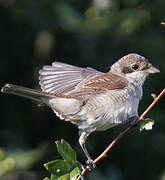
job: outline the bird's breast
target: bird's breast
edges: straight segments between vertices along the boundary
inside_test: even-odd
[[[142,92],[138,89],[137,90],[133,87],[130,88],[116,91],[108,91],[104,94],[100,94],[94,97],[89,99],[87,104],[83,107],[80,113],[83,118],[84,115],[84,119],[86,119],[85,123],[80,124],[80,128],[95,127],[96,127],[96,130],[105,130],[119,124],[127,122],[129,119],[135,116],[137,117],[138,115],[138,106],[141,95],[142,94],[138,94]]]

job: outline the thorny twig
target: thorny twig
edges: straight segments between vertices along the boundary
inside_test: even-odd
[[[106,157],[107,153],[111,150],[113,146],[115,146],[120,139],[125,135],[136,125],[142,120],[144,119],[144,118],[155,105],[163,96],[165,93],[165,87],[162,91],[154,100],[150,105],[142,114],[136,121],[134,124],[129,126],[121,132],[120,133],[109,145],[94,161],[92,162],[95,164],[99,161],[105,157]],[[84,175],[88,170],[87,168],[84,168],[81,174]],[[79,180],[82,178],[80,177],[77,179]]]

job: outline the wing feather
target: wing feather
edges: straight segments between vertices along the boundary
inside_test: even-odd
[[[103,73],[96,70],[92,68],[86,67],[88,68],[83,68],[67,64],[59,62],[53,62],[51,66],[47,65],[43,66],[43,67],[39,72],[39,78],[42,91],[50,93],[59,94],[64,94],[68,93],[76,88],[77,85],[85,79],[90,76],[91,77],[95,77],[97,73],[98,75],[103,74]]]
[[[88,96],[98,94],[103,93],[110,90],[120,90],[126,87],[128,83],[127,79],[126,79],[123,77],[116,74],[114,74],[110,72],[109,72],[97,76],[85,82],[81,82],[74,90],[67,94],[70,95],[72,97],[79,97],[88,98]]]
[[[92,68],[86,67],[88,68],[82,68],[59,62],[53,62],[51,66],[47,65],[42,68],[39,72],[40,76],[39,77],[41,88],[43,92],[51,93],[61,95],[68,95],[71,97],[87,97],[91,95],[92,94],[96,94],[104,92],[108,90],[118,90],[122,89],[127,86],[128,82],[125,78],[119,75],[111,73],[112,72],[104,73],[100,72]]]
[[[87,82],[86,82],[85,86],[89,88],[97,89],[114,90],[118,89],[122,89],[127,86],[128,82],[125,78],[119,75],[109,72],[108,73],[98,76],[92,79]]]

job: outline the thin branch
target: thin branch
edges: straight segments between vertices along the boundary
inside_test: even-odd
[[[123,136],[127,134],[130,130],[142,120],[145,118],[145,117],[155,105],[163,96],[165,94],[165,90],[164,88],[160,94],[159,94],[157,98],[155,98],[153,102],[150,105],[142,114],[136,121],[134,124],[129,126],[120,133],[109,145],[104,151],[105,152],[103,152],[92,162],[95,164],[99,161],[105,157],[106,157],[107,153],[112,149],[112,147],[116,145]],[[82,175],[83,175],[89,170],[86,168],[84,168],[83,172],[82,170]],[[77,179],[79,180],[82,178],[80,177]]]

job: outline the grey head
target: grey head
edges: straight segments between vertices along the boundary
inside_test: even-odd
[[[146,78],[149,74],[157,73],[160,72],[158,68],[154,67],[146,58],[140,55],[135,53],[132,53],[124,56],[111,66],[110,72],[119,74],[130,80],[134,81],[140,85],[142,85],[144,82]]]

